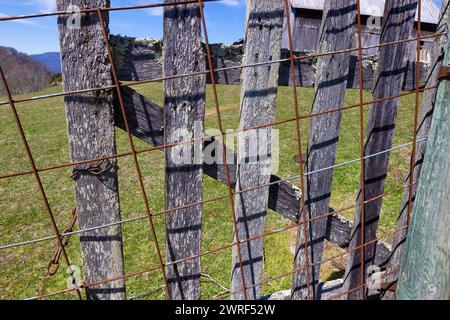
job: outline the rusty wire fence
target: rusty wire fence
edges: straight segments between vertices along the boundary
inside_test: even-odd
[[[263,238],[300,227],[307,231],[308,224],[319,219],[326,219],[335,214],[361,206],[361,221],[365,221],[364,212],[365,204],[409,188],[408,213],[407,224],[391,231],[390,236],[408,228],[412,207],[412,190],[417,181],[413,181],[399,188],[368,199],[362,196],[358,203],[310,218],[306,216],[304,191],[301,198],[300,221],[278,229],[269,231],[259,236],[245,239],[238,239],[236,216],[234,210],[234,195],[288,181],[299,181],[303,191],[304,177],[323,171],[360,162],[361,189],[364,196],[365,181],[364,164],[366,159],[406,147],[412,147],[411,159],[415,159],[416,144],[426,142],[426,138],[417,139],[418,117],[420,106],[420,94],[425,91],[435,89],[437,84],[420,87],[420,64],[416,63],[416,90],[365,102],[363,95],[363,52],[370,49],[410,42],[417,42],[416,61],[420,61],[421,40],[441,37],[446,32],[438,32],[421,38],[421,0],[418,1],[417,37],[372,46],[362,47],[360,1],[357,1],[357,48],[297,56],[294,52],[288,0],[283,0],[286,16],[289,48],[290,54],[289,58],[246,65],[234,66],[214,69],[204,10],[204,6],[220,0],[192,0],[178,2],[104,8],[81,8],[80,13],[97,14],[102,28],[103,38],[112,67],[113,85],[99,88],[95,88],[17,99],[12,96],[0,62],[0,80],[4,87],[6,101],[0,101],[0,106],[10,106],[30,165],[30,170],[11,172],[0,176],[0,180],[29,175],[33,175],[52,226],[53,235],[28,241],[0,245],[0,250],[15,248],[43,242],[58,240],[58,251],[52,261],[58,260],[61,255],[67,265],[71,265],[70,258],[66,250],[67,238],[90,231],[140,220],[148,219],[150,230],[158,260],[158,264],[145,269],[92,283],[83,282],[76,287],[65,288],[31,297],[29,299],[42,299],[73,292],[81,300],[83,289],[114,281],[156,272],[160,272],[164,282],[167,298],[170,299],[165,267],[189,260],[213,254],[235,247],[240,251],[240,245],[256,239]],[[279,63],[290,62],[292,77],[292,92],[295,116],[288,119],[268,123],[237,131],[246,131],[255,129],[266,128],[293,122],[296,126],[296,135],[299,158],[298,175],[293,176],[248,190],[233,191],[228,165],[225,139],[221,139],[225,170],[228,183],[228,193],[176,208],[155,212],[150,208],[138,155],[194,142],[227,137],[223,127],[215,77],[218,72]],[[135,81],[125,84],[119,81],[103,13],[107,12],[155,8],[184,5],[199,4],[203,39],[206,45],[207,70],[188,74],[178,74],[146,80]],[[125,125],[129,146],[129,151],[107,156],[75,162],[61,163],[45,167],[37,167],[26,137],[22,123],[16,108],[16,104],[26,102],[80,94],[91,92],[116,90]],[[75,214],[70,227],[62,233],[56,222],[54,213],[49,203],[46,191],[41,180],[41,173],[58,169],[124,157],[132,157],[146,211],[144,215],[86,229],[74,230],[76,219]],[[218,128],[221,134],[188,140],[175,144],[167,144],[137,150],[128,122],[123,99],[122,88],[153,82],[200,75],[210,75]],[[228,198],[230,202],[231,218],[236,235],[234,241],[217,248],[202,252],[198,255],[168,263],[164,262],[153,219],[158,216],[164,216],[185,208],[209,203]],[[313,58],[346,52],[356,52],[358,57],[359,103],[335,108],[324,112],[299,115],[299,95],[296,80],[296,63]],[[360,158],[312,172],[304,172],[302,155],[301,134],[301,120],[350,109],[359,109],[359,132]],[[415,94],[414,120],[412,141],[372,155],[365,155],[364,149],[365,131],[364,109],[374,103],[402,97]],[[348,248],[345,252],[313,264],[318,266],[347,255],[355,251],[360,251],[361,261],[361,283],[357,287],[329,298],[336,299],[352,291],[361,290],[361,296],[365,297],[366,282],[364,248],[383,239],[381,237],[365,242],[364,223],[360,227],[361,241],[358,246]],[[291,275],[302,270],[297,269],[264,280],[259,283],[248,286],[243,278],[241,291],[228,292],[215,296],[214,299],[222,299],[234,294],[242,292],[246,295],[247,290]],[[0,22],[43,17],[68,15],[66,11],[61,11],[0,18]],[[414,177],[414,166],[411,162],[409,176]],[[306,248],[309,249],[307,233],[304,231]],[[310,281],[307,281],[308,291],[311,292]],[[308,274],[311,267],[308,264],[305,269]],[[242,276],[242,264],[242,260],[240,266]]]

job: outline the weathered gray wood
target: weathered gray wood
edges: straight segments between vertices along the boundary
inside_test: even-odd
[[[200,13],[198,4],[170,6],[164,8],[164,31],[163,68],[164,76],[192,73],[205,70],[205,60],[202,50],[202,41],[200,27]],[[204,131],[203,124],[205,113],[205,93],[206,79],[204,75],[164,80],[164,112],[165,144],[172,144],[201,137]],[[198,142],[165,149],[165,209],[170,209],[202,201],[203,197],[203,186],[202,157],[198,158],[195,153],[195,148],[202,152],[202,143]],[[201,222],[202,206],[198,205],[174,211],[166,215],[166,259],[167,263],[175,261],[200,254],[201,240]],[[194,300],[200,298],[200,257],[166,267],[167,276],[170,294],[172,299]],[[177,0],[165,0],[165,3],[173,3]]]
[[[417,191],[411,218],[411,223],[406,241],[398,280],[397,293],[397,298],[403,300],[448,300],[450,292],[450,195],[448,191],[450,187],[450,82],[448,78],[440,83],[438,90],[434,113],[428,140],[428,144],[424,159],[421,176]],[[450,42],[447,42],[445,59],[442,65],[450,67]]]
[[[392,246],[393,250],[392,254],[385,263],[386,272],[389,276],[384,282],[391,283],[397,281],[403,249],[403,245],[406,239],[407,229],[402,229],[395,234]],[[419,125],[417,129],[417,139],[421,139],[428,136],[431,124],[436,99],[437,89],[438,88],[424,91],[419,121]],[[427,76],[427,87],[431,86],[437,83],[439,71],[443,63],[448,36],[447,34],[435,39],[433,46],[430,67]],[[417,184],[420,178],[425,153],[427,145],[426,143],[419,143],[416,147],[416,153],[414,161],[414,177],[413,181],[417,183],[413,187],[412,198],[413,202],[416,195]],[[397,223],[397,228],[399,229],[407,225],[409,194],[409,188],[406,188],[403,194],[401,207]],[[443,0],[440,15],[438,30],[441,31],[449,30],[450,22],[450,15],[449,0]],[[391,299],[395,298],[395,292],[387,291],[383,297],[385,299]],[[409,185],[410,181],[409,174],[404,185]]]
[[[81,29],[77,29],[69,16],[60,16],[58,20],[62,63],[63,82],[64,92],[112,85],[111,68],[98,17],[96,13],[81,15]],[[113,113],[114,103],[112,91],[88,93],[66,96],[64,100],[67,120],[71,160],[78,161],[116,154],[114,123]],[[84,229],[120,221],[119,194],[116,161],[112,159],[97,163],[74,166],[74,183],[77,205],[79,228]],[[110,227],[89,231],[80,236],[84,280],[89,283],[122,276],[124,272],[122,248],[122,238],[120,224]],[[87,299],[125,299],[125,285],[124,280],[118,280],[86,288]],[[67,10],[69,5],[77,5],[81,7],[109,7],[109,0],[57,0],[58,11]],[[94,166],[99,166],[101,173],[93,174],[88,170]],[[105,11],[104,16],[105,23],[108,23],[108,15]]]
[[[127,118],[129,122],[131,131],[134,136],[154,146],[159,146],[163,144],[164,129],[163,122],[163,109],[159,106],[135,91],[127,87],[123,87],[123,92],[125,103]],[[272,175],[270,179],[269,198],[268,207],[288,219],[294,222],[298,222],[299,203],[299,189],[293,185],[286,181],[282,181],[280,177]],[[328,216],[326,239],[342,248],[348,248],[352,223],[348,220],[339,214]],[[227,184],[227,179],[225,173],[223,164],[207,164],[203,163],[203,173],[222,183]],[[376,258],[377,264],[387,260],[390,251],[385,244],[379,242],[377,245]],[[120,111],[120,107],[117,103],[115,115],[116,121],[116,126],[124,130],[123,120]],[[231,183],[234,187],[236,179],[236,168],[234,164],[229,164],[228,166],[230,173]],[[221,142],[213,140],[204,143],[204,148],[212,143],[216,144]],[[212,148],[220,150],[220,146]],[[233,154],[233,152],[228,150],[228,154]]]
[[[293,275],[292,294],[292,299],[306,299],[308,295],[308,285],[311,289],[312,299],[318,299],[318,288],[320,273],[320,265],[314,265],[322,260],[323,247],[327,228],[327,219],[319,219],[308,224],[308,247],[305,249],[305,236],[303,226],[298,227],[294,263],[294,270],[301,270]],[[350,57],[350,52],[320,57],[317,63],[315,95],[311,113],[319,113],[343,106],[349,71]],[[352,48],[353,43],[356,12],[356,0],[325,0],[320,37],[320,52],[327,52],[348,49]],[[340,131],[341,112],[335,112],[311,118],[308,145],[308,152],[306,166],[308,173],[335,165],[336,149]],[[306,203],[307,217],[313,218],[328,212],[332,186],[333,170],[327,170],[312,175],[308,175],[306,179],[307,187]],[[306,261],[305,250],[307,251],[310,269],[308,279],[306,273]]]
[[[280,59],[284,12],[282,1],[262,0],[247,0],[247,26],[243,61],[244,65]],[[244,129],[275,121],[275,110],[278,85],[279,65],[274,65],[253,67],[242,69],[240,116],[239,128]],[[238,137],[238,148],[237,181],[235,187],[236,192],[251,189],[268,184],[270,180],[272,152],[272,127],[242,132]],[[255,285],[261,282],[264,256],[264,237],[241,244],[240,249],[242,261],[239,260],[238,247],[234,246],[232,250],[232,275],[231,292],[239,292],[232,295],[232,299],[239,300],[244,299],[243,285],[241,272],[243,272],[246,287],[253,287],[246,292],[246,298],[252,300],[260,298],[261,288]],[[240,240],[262,235],[264,231],[268,205],[269,186],[237,194],[235,198],[235,209],[238,239]]]
[[[130,130],[133,136],[154,146],[160,146],[164,144],[164,119],[163,108],[129,87],[122,86],[122,91],[126,114]],[[124,120],[121,111],[119,103],[115,104],[114,120],[117,127],[125,131],[126,130]]]
[[[376,72],[373,99],[377,100],[386,97],[395,96],[400,93],[402,81],[406,68],[405,54],[407,46],[404,42],[396,45],[381,47],[378,68]],[[391,148],[397,113],[399,98],[395,98],[373,104],[370,108],[365,145],[365,156],[373,154]],[[417,6],[417,0],[394,0],[386,2],[385,6],[380,44],[409,38],[412,33]],[[389,154],[383,154],[379,156],[370,158],[365,161],[365,199],[370,199],[383,194],[389,159]],[[361,278],[360,269],[361,265],[360,250],[354,250],[348,257],[348,262],[344,279],[343,291],[352,290],[345,298],[350,299],[361,299],[361,290],[353,290],[361,284]],[[382,201],[382,197],[365,205],[365,243],[375,238]],[[359,204],[355,209],[354,223],[351,240],[351,247],[358,247],[361,243],[361,208]],[[365,246],[364,259],[366,268],[374,263],[375,243]],[[357,197],[357,203],[361,204],[360,191]]]
[[[338,279],[325,282],[321,282],[317,285],[318,299],[323,300],[335,300],[340,299],[341,288],[343,281],[342,279]],[[268,300],[290,300],[291,296],[291,290],[286,290],[277,292],[269,296],[264,298]]]
[[[325,239],[338,246],[343,249],[348,249],[350,241],[350,232],[352,228],[352,222],[340,214],[336,214],[328,218],[327,223],[327,227],[325,235]],[[376,245],[375,258],[375,264],[379,265],[386,261],[385,259],[391,254],[391,250],[389,245],[382,241],[378,241]]]

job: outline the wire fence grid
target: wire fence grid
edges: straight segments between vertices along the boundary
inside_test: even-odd
[[[358,47],[350,49],[295,56],[294,52],[288,0],[283,0],[286,19],[290,57],[285,59],[214,69],[203,5],[220,0],[193,0],[178,2],[104,8],[81,8],[80,13],[98,14],[101,26],[103,38],[112,67],[113,85],[109,86],[16,99],[11,94],[0,62],[0,79],[4,86],[6,101],[0,101],[0,106],[9,106],[13,114],[22,143],[29,161],[30,169],[1,175],[0,180],[29,175],[33,175],[39,188],[42,199],[52,226],[53,235],[22,242],[0,244],[0,251],[57,239],[59,252],[67,266],[71,265],[70,258],[65,250],[67,237],[80,234],[97,229],[148,219],[151,236],[159,263],[146,269],[91,283],[82,282],[78,287],[62,289],[28,298],[31,299],[42,299],[73,292],[78,299],[82,299],[82,289],[109,282],[159,271],[165,283],[157,290],[166,290],[167,299],[171,299],[166,276],[165,267],[202,256],[211,255],[236,246],[240,254],[240,245],[247,242],[301,227],[306,231],[309,223],[324,218],[361,206],[361,221],[365,221],[364,216],[364,205],[380,198],[409,189],[408,212],[408,222],[405,226],[392,230],[391,235],[408,228],[412,207],[412,188],[417,182],[413,181],[395,190],[381,194],[371,199],[366,199],[362,196],[359,203],[311,218],[306,217],[303,178],[324,171],[353,164],[360,163],[361,185],[362,195],[364,195],[365,181],[364,165],[365,160],[403,148],[412,147],[411,159],[415,158],[416,147],[417,143],[426,143],[427,138],[418,139],[417,134],[420,94],[425,91],[435,89],[437,84],[421,87],[420,80],[420,65],[416,63],[416,89],[409,92],[403,92],[398,95],[365,101],[363,95],[363,82],[362,69],[363,51],[408,42],[417,42],[417,50],[416,61],[420,61],[421,43],[424,39],[434,39],[447,33],[438,29],[434,34],[421,37],[421,0],[418,1],[417,37],[370,46],[362,47],[360,1],[357,0],[357,21]],[[237,223],[234,208],[234,195],[254,190],[254,188],[237,192],[233,190],[227,158],[226,146],[224,141],[227,134],[223,129],[220,106],[217,92],[216,73],[236,69],[290,62],[292,77],[292,95],[294,99],[295,117],[238,130],[238,132],[270,127],[295,122],[299,161],[298,174],[256,188],[262,188],[287,181],[300,180],[302,195],[298,222],[279,229],[269,231],[259,236],[240,240],[236,231],[234,241],[217,248],[180,260],[168,263],[163,261],[160,244],[158,240],[153,219],[157,216],[172,214],[181,209],[229,198],[234,230],[237,231]],[[124,84],[119,81],[107,30],[103,16],[104,12],[148,9],[183,5],[198,4],[200,13],[202,34],[206,47],[207,70],[185,74],[178,74]],[[116,92],[125,124],[129,147],[129,151],[81,161],[56,164],[38,169],[28,143],[21,120],[16,109],[16,104],[20,103],[82,94],[98,91]],[[145,207],[145,214],[115,222],[84,229],[73,230],[60,231],[39,174],[43,172],[122,157],[132,157]],[[148,83],[207,74],[210,75],[218,128],[221,134],[191,139],[174,144],[165,144],[137,150],[128,122],[123,99],[122,88]],[[150,208],[138,155],[194,142],[210,140],[212,137],[221,139],[228,193],[198,202],[171,209],[155,212]],[[301,115],[299,109],[299,95],[297,87],[295,64],[303,60],[346,52],[356,52],[358,56],[359,104],[333,108],[324,112]],[[359,108],[359,126],[360,154],[359,158],[310,172],[304,172],[302,162],[301,129],[301,121],[321,115]],[[412,141],[371,155],[365,155],[364,148],[365,133],[364,126],[364,108],[375,103],[402,97],[415,94],[414,120]],[[315,263],[319,266],[359,250],[361,258],[361,282],[359,286],[331,298],[335,299],[352,291],[361,290],[362,297],[365,297],[365,273],[364,247],[383,239],[379,238],[369,241],[364,241],[364,222],[361,226],[361,242],[358,246],[349,248],[343,253],[328,259]],[[221,299],[236,293],[243,292],[245,296],[248,289],[294,274],[301,270],[293,270],[248,287],[243,279],[243,288],[237,292],[232,292],[223,286],[224,292],[213,299]],[[0,18],[0,22],[52,16],[63,16],[69,14],[63,11]],[[410,165],[409,177],[414,177],[414,165]],[[308,232],[304,232],[306,248],[309,249],[307,236]],[[145,295],[152,290],[130,298],[135,299]],[[307,280],[309,297],[311,300],[311,289]],[[305,270],[309,273],[310,267],[307,263]],[[205,281],[215,281],[206,277]]]

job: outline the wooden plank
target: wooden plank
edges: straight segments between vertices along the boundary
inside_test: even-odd
[[[58,23],[62,65],[64,92],[112,85],[111,68],[97,13],[82,14],[81,25],[82,31],[71,23],[72,16],[59,16]],[[116,154],[114,121],[113,112],[114,99],[112,93],[108,91],[72,95],[64,97],[71,157],[73,162]],[[79,228],[84,229],[120,221],[119,194],[116,159],[90,164],[74,166],[74,184],[77,206]],[[121,225],[116,225],[83,233],[80,238],[84,280],[89,283],[122,276],[124,272],[122,246]],[[86,288],[87,299],[101,299],[116,300],[125,298],[125,284],[124,279]],[[69,5],[77,5],[81,7],[105,7],[109,5],[108,0],[57,0],[58,11],[66,11]],[[89,170],[97,165],[102,173],[92,174]],[[108,23],[108,14],[104,12],[105,23]]]
[[[422,168],[422,172],[416,195],[407,239],[404,248],[397,288],[397,298],[401,300],[448,300],[450,291],[450,243],[449,239],[450,231],[450,197],[448,192],[450,184],[450,81],[448,77],[439,84],[433,119],[429,135],[427,148]],[[446,46],[446,52],[443,65],[450,67],[450,40]]]
[[[164,71],[164,76],[193,73],[205,70],[205,60],[202,49],[202,42],[200,24],[200,13],[198,4],[170,6],[164,8],[164,47],[163,51]],[[164,112],[165,144],[171,144],[202,137],[204,131],[203,124],[205,113],[205,97],[206,79],[205,75],[200,75],[164,80]],[[165,149],[165,209],[171,209],[192,203],[201,202],[203,198],[203,175],[202,168],[203,158],[196,159],[195,147],[202,151],[201,141],[199,149],[197,143],[187,144]],[[201,222],[202,206],[198,205],[174,211],[166,215],[165,225],[166,229],[166,262],[168,263],[200,254],[201,240]],[[166,267],[167,276],[171,298],[177,300],[192,300],[200,298],[200,285],[201,261],[199,257]],[[165,3],[174,3],[178,0],[165,0]]]
[[[325,239],[343,249],[348,249],[350,241],[350,232],[353,225],[350,220],[339,214],[337,214],[328,218],[326,231],[325,235]],[[374,260],[376,265],[380,265],[387,260],[385,260],[391,253],[391,249],[389,245],[383,241],[378,241],[376,244],[375,256]]]
[[[341,288],[343,281],[342,279],[338,279],[325,282],[320,282],[317,287],[318,291],[318,299],[323,300],[336,300],[340,299]],[[266,297],[263,297],[263,300],[290,300],[291,296],[291,290],[286,290],[278,292]]]
[[[318,299],[318,287],[320,276],[320,265],[313,265],[322,261],[322,255],[327,225],[327,219],[320,219],[308,224],[308,246],[305,250],[305,236],[303,226],[298,227],[294,263],[294,270],[302,270],[293,274],[292,299],[298,300],[308,298],[308,286],[312,291],[312,299]],[[315,95],[311,113],[321,113],[339,107],[343,107],[348,76],[351,52],[319,57],[317,64]],[[356,11],[356,0],[325,0],[324,11],[320,35],[320,52],[338,51],[352,48]],[[333,166],[335,162],[337,145],[339,138],[341,112],[334,112],[311,118],[308,145],[308,152],[306,166],[308,173]],[[306,204],[307,216],[312,219],[328,211],[331,196],[333,169],[306,176],[307,187]],[[310,279],[307,279],[307,260],[304,254],[308,255],[308,262]]]
[[[245,65],[280,59],[284,14],[284,7],[282,1],[262,0],[248,0],[247,5],[247,28],[243,61]],[[275,111],[278,86],[279,64],[274,65],[246,68],[242,70],[240,116],[239,129],[245,129],[275,121]],[[264,128],[255,130],[250,130],[240,133],[238,139],[238,158],[235,189],[236,193],[266,185],[270,182],[270,174],[272,158],[272,128]],[[242,268],[239,259],[237,245],[232,248],[232,273],[231,292],[239,292],[232,295],[232,299],[239,300],[244,298],[241,270],[244,274],[245,286],[252,288],[247,290],[247,299],[252,300],[260,298],[261,288],[255,285],[261,282],[264,250],[264,238],[259,238],[240,245]],[[269,187],[267,186],[235,195],[235,209],[238,239],[246,239],[262,235],[264,231],[268,205]]]
[[[424,91],[423,97],[419,122],[417,133],[417,139],[422,139],[428,136],[435,107],[437,88]],[[401,259],[403,252],[403,246],[406,239],[407,229],[401,229],[395,236],[392,245],[393,250],[392,255],[382,266],[386,268],[386,273],[390,277],[384,281],[391,283],[397,281]],[[444,59],[448,38],[447,34],[435,39],[433,43],[432,55],[430,67],[427,77],[426,87],[434,85],[438,82],[438,75]],[[416,195],[417,184],[420,179],[427,143],[419,143],[416,147],[416,153],[414,161],[414,177],[413,181],[417,183],[413,187],[412,198],[413,202]],[[409,195],[409,188],[406,188],[403,194],[401,207],[397,223],[398,230],[407,224]],[[450,25],[450,15],[449,0],[443,1],[440,16],[438,30],[443,30],[446,26]],[[385,299],[395,299],[395,293],[389,291],[382,297]],[[410,175],[406,180],[405,185],[410,183]],[[409,171],[411,173],[411,166]]]
[[[381,47],[378,66],[375,77],[373,99],[377,100],[386,97],[399,95],[401,88],[402,80],[406,71],[405,54],[407,47],[404,42],[396,45]],[[365,157],[391,148],[393,135],[395,127],[399,98],[387,100],[371,105],[369,115],[365,145]],[[395,0],[386,2],[383,21],[380,43],[385,43],[409,38],[413,29],[417,5],[417,0]],[[365,161],[365,199],[370,199],[383,194],[389,160],[389,153],[370,158]],[[361,279],[360,269],[361,265],[360,250],[354,250],[348,257],[348,261],[343,288],[344,291],[352,291],[346,295],[346,299],[362,299],[361,290],[352,290],[361,284],[366,279]],[[382,201],[382,197],[365,205],[365,237],[364,242],[369,242],[375,238]],[[357,247],[361,245],[361,234],[360,229],[361,219],[361,207],[359,204],[355,210],[354,225],[352,230],[351,247]],[[366,268],[374,263],[375,249],[375,244],[371,243],[364,248],[364,259]],[[361,203],[359,190],[356,203]]]
[[[129,87],[122,86],[122,90],[124,102],[126,109],[126,114],[130,130],[135,137],[154,146],[160,146],[164,144],[164,119],[163,108]],[[120,106],[117,102],[115,105],[114,120],[117,127],[125,131],[125,126],[123,117],[121,111]]]
[[[154,146],[159,146],[163,144],[164,129],[163,122],[163,109],[159,106],[135,91],[127,87],[123,87],[123,93],[125,101],[126,112],[130,125],[130,130],[134,136]],[[298,222],[299,202],[299,189],[287,181],[284,181],[279,177],[273,174],[270,179],[269,198],[268,207],[292,222]],[[328,223],[326,239],[342,248],[348,248],[352,223],[348,220],[339,214],[328,217]],[[203,164],[203,173],[222,183],[227,184],[224,168],[223,164]],[[377,243],[376,257],[377,261],[386,261],[390,251],[385,244]],[[236,179],[236,168],[234,164],[228,164],[232,185],[234,186]],[[124,130],[123,120],[120,112],[115,112],[116,126]],[[213,140],[204,142],[204,148],[212,143],[216,144],[221,142]],[[120,107],[116,105],[116,111],[120,111]],[[227,154],[234,154],[229,149]],[[221,146],[211,148],[220,149]]]

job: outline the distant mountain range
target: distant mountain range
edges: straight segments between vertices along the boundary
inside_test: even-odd
[[[49,52],[47,53],[30,55],[30,57],[34,60],[39,62],[46,66],[48,70],[55,74],[61,73],[61,68],[60,53],[58,52]]]

